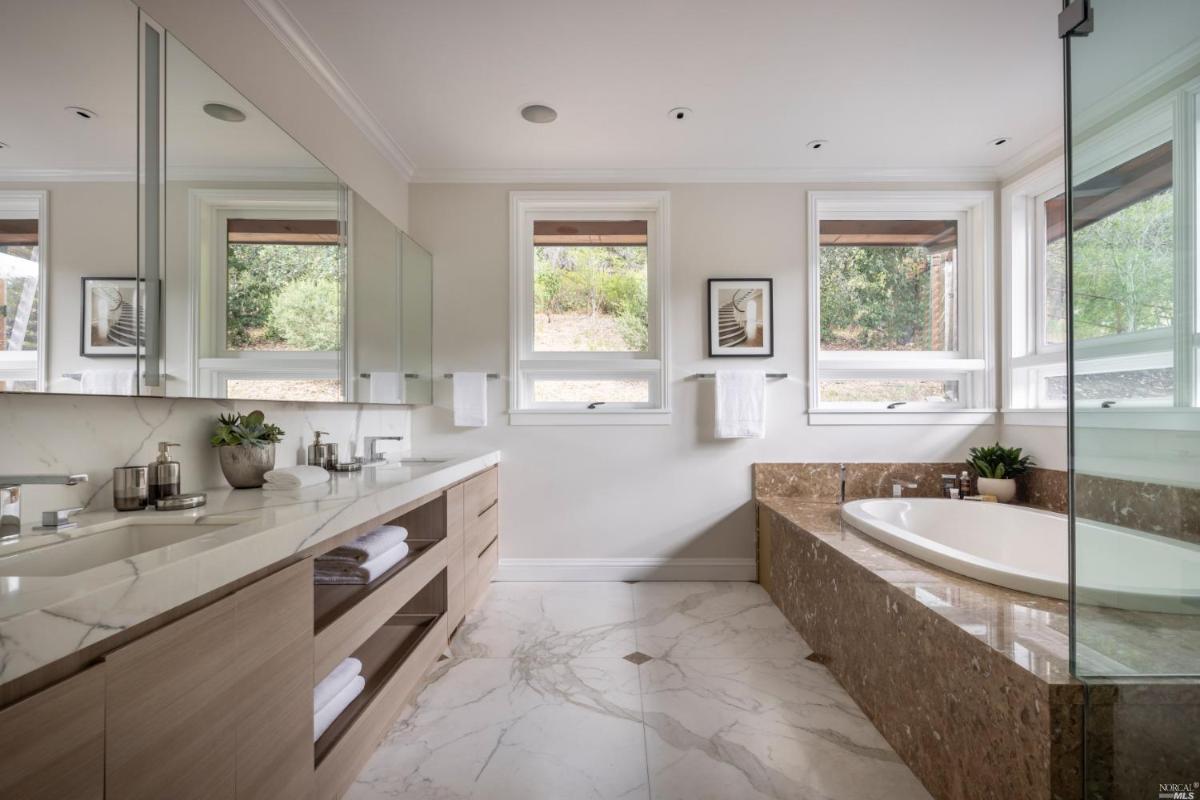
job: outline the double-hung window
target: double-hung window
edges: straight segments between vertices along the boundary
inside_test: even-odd
[[[39,191],[0,191],[0,391],[35,391],[43,388],[45,351],[42,334],[41,311],[45,282],[44,246],[45,230],[46,193]]]
[[[978,422],[992,409],[989,352],[992,198],[991,192],[929,192],[814,192],[809,195],[810,325],[810,411],[814,422],[926,421],[934,412],[957,412],[962,422]]]
[[[667,344],[666,297],[668,262],[668,195],[663,192],[514,192],[511,196],[511,363],[510,420],[513,424],[664,424],[669,422],[668,384],[665,377]]]

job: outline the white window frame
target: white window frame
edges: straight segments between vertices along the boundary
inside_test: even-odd
[[[189,192],[190,223],[189,238],[189,321],[187,386],[183,396],[225,397],[229,379],[332,379],[342,381],[344,399],[348,398],[351,382],[347,380],[346,343],[350,322],[347,313],[343,315],[343,338],[341,350],[329,353],[293,352],[236,352],[227,350],[225,303],[226,287],[227,221],[232,218],[342,219],[347,204],[342,191],[325,189],[267,190],[239,189],[225,190],[193,189]],[[350,292],[347,287],[342,298],[344,311]],[[350,278],[347,264],[347,285]]]
[[[48,385],[48,343],[46,337],[47,299],[48,295],[47,284],[50,246],[48,192],[44,190],[0,190],[0,215],[10,219],[38,219],[38,281],[37,296],[38,310],[36,335],[38,346],[36,351],[10,351],[0,350],[0,381],[35,381],[37,393],[45,391]]]
[[[809,424],[987,424],[994,421],[994,369],[992,364],[994,193],[990,191],[814,191],[808,193],[809,341]],[[823,353],[820,348],[820,221],[837,219],[954,219],[958,221],[958,350],[954,352],[896,352],[874,351]],[[959,403],[952,405],[908,403],[889,409],[886,403],[820,405],[819,382],[822,378],[901,380],[908,378],[959,380]]]
[[[510,374],[509,419],[512,425],[664,425],[670,423],[669,344],[668,304],[670,252],[668,191],[530,191],[510,193]],[[540,352],[534,350],[534,263],[533,222],[537,220],[645,220],[647,224],[648,300],[649,342],[645,353]],[[640,404],[605,403],[589,409],[587,403],[535,403],[534,384],[537,379],[584,380],[623,379],[643,376],[650,384],[649,402]]]

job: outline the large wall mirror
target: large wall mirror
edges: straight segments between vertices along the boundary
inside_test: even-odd
[[[0,84],[1,107],[20,110],[0,125],[0,391],[337,402],[432,403],[431,301],[432,257],[281,129],[183,44],[126,0],[70,0],[55,4],[13,3],[0,27],[0,71],[32,78]]]

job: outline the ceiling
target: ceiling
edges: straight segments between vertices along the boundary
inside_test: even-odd
[[[1061,121],[1061,46],[1055,33],[1059,0],[903,0],[749,0],[737,4],[721,0],[511,0],[507,2],[384,0],[248,0],[252,6],[283,6],[349,95],[415,165],[418,179],[449,179],[470,173],[673,170],[712,174],[786,170],[964,171],[993,169],[1026,148],[1046,149]],[[547,103],[560,113],[550,125],[527,124],[517,113],[527,103]],[[667,117],[673,106],[690,106],[695,116],[681,123]],[[828,139],[830,145],[815,153],[804,146],[812,139]],[[1011,138],[1003,148],[989,144],[999,135]]]

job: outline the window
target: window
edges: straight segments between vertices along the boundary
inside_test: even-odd
[[[988,283],[990,251],[991,195],[985,192],[810,192],[810,246],[812,366],[810,408],[820,422],[821,414],[886,412],[856,421],[904,420],[919,421],[924,412],[975,411],[988,408]]]
[[[42,334],[40,312],[43,298],[45,267],[41,238],[44,234],[46,199],[45,192],[15,192],[0,192],[0,391],[37,391],[42,382],[44,352],[40,345]]]
[[[515,424],[668,423],[665,371],[666,333],[664,302],[667,270],[667,194],[659,192],[521,192],[512,194],[512,375],[510,419]]]
[[[200,350],[196,378],[208,395],[238,399],[265,399],[282,386],[292,396],[314,401],[343,400],[342,351],[346,299],[343,294],[345,262],[337,192],[303,190],[254,192],[193,190],[204,242],[199,287],[192,300],[198,313]]]
[[[1181,290],[1181,277],[1195,271],[1176,235],[1177,165],[1173,141],[1176,98],[1170,97],[1077,144],[1075,159],[1074,223],[1072,284],[1076,407],[1084,410],[1155,406],[1194,406],[1196,395],[1190,381],[1179,382],[1176,375],[1189,373],[1195,345],[1177,342],[1178,321],[1194,313],[1189,293]],[[1011,310],[1008,317],[1006,409],[1064,410],[1068,401],[1066,350],[1067,331],[1066,212],[1060,162],[1005,192],[1010,224],[1007,288]]]

